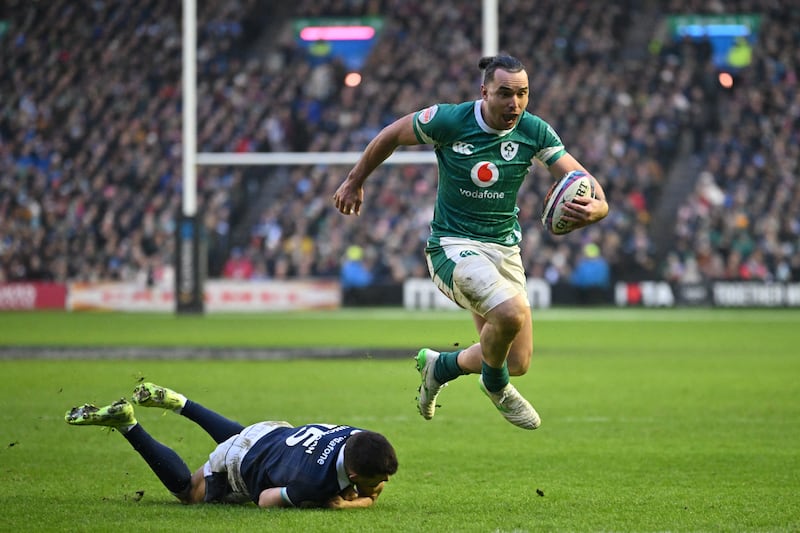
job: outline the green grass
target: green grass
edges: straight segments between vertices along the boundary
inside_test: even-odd
[[[800,355],[799,311],[611,310],[547,310],[534,313],[536,351],[530,373],[513,381],[541,412],[544,426],[534,432],[521,431],[504,422],[478,390],[475,376],[463,376],[443,391],[436,419],[426,422],[414,411],[417,376],[410,359],[377,359],[364,355],[371,348],[415,349],[428,344],[438,348],[469,344],[477,338],[466,313],[409,313],[383,310],[192,317],[157,315],[30,313],[0,314],[0,370],[4,379],[0,399],[0,531],[242,531],[264,529],[283,531],[638,531],[800,531]],[[383,432],[396,446],[401,466],[375,507],[362,511],[262,511],[250,506],[182,506],[173,499],[121,436],[96,427],[67,427],[62,418],[68,407],[89,401],[105,403],[128,394],[141,377],[170,386],[244,423],[277,418],[299,423],[317,421],[349,423]],[[66,346],[93,346],[353,347],[354,358],[286,361],[121,359],[48,360],[15,358],[16,346]],[[137,418],[158,439],[176,449],[194,470],[214,447],[210,438],[185,418],[141,408]]]

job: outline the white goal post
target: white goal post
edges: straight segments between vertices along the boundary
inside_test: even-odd
[[[181,219],[178,225],[175,290],[178,313],[203,313],[203,290],[205,272],[202,245],[198,235],[202,231],[197,217],[197,165],[315,165],[319,164],[342,165],[356,164],[362,152],[284,152],[252,153],[197,153],[197,76],[196,72],[197,30],[197,0],[183,0],[182,49],[182,151],[183,163]],[[495,55],[498,49],[498,0],[482,0],[482,55]],[[437,162],[432,151],[411,150],[395,152],[382,164],[431,164]]]
[[[196,156],[198,165],[282,165],[291,166],[324,164],[329,165],[351,165],[356,163],[361,155],[361,152],[262,152],[258,153],[200,153]],[[437,163],[433,151],[408,151],[394,153],[381,164],[424,164]]]

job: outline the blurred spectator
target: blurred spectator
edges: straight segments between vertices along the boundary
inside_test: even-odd
[[[224,266],[223,273],[223,277],[227,279],[240,280],[249,280],[253,275],[255,270],[252,259],[243,252],[241,248],[236,247],[231,250],[231,254]]]
[[[361,246],[355,245],[350,245],[346,251],[345,258],[342,263],[340,277],[341,285],[343,289],[358,288],[364,288],[369,286],[373,280],[373,275],[364,260],[364,252]]]
[[[599,246],[594,243],[589,243],[583,246],[582,256],[578,259],[569,281],[575,290],[578,303],[591,305],[608,303],[611,301],[609,292],[611,285],[610,268],[608,263],[601,253]]]

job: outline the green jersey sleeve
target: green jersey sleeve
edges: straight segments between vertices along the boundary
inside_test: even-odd
[[[566,153],[562,140],[550,124],[539,117],[535,115],[526,114],[523,121],[519,125],[518,130],[523,134],[529,137],[531,146],[537,147],[534,157],[548,167]]]
[[[430,144],[438,147],[448,144],[454,140],[459,131],[459,124],[463,117],[463,109],[459,110],[457,105],[451,104],[435,104],[417,112],[414,117],[413,126],[418,141],[424,144]]]

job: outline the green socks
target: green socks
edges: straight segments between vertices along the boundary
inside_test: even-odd
[[[497,392],[504,388],[509,382],[509,374],[507,365],[504,361],[503,367],[498,369],[489,366],[484,362],[482,362],[482,380],[485,387],[489,392]]]
[[[460,350],[453,352],[441,352],[434,366],[434,377],[437,382],[443,384],[455,379],[460,376],[466,374],[459,366],[457,360]],[[493,392],[499,391],[509,383],[509,375],[507,363],[504,363],[502,368],[497,369],[489,366],[483,361],[481,373],[484,385],[488,391]]]
[[[461,351],[461,350],[453,352],[441,352],[434,366],[434,377],[436,381],[443,384],[465,374],[458,365],[457,361],[458,355]]]

